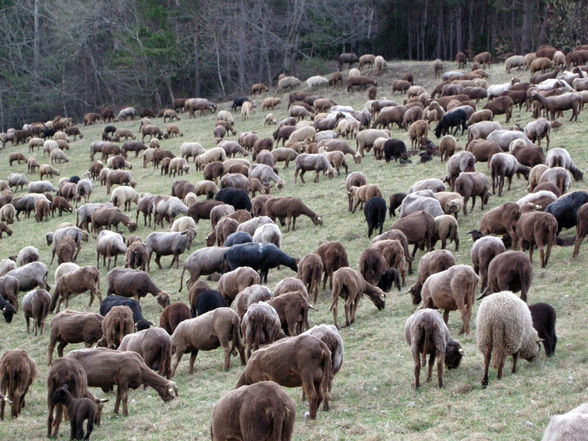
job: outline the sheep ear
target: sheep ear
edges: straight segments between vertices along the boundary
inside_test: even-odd
[[[459,348],[458,351],[461,355],[465,356],[465,352],[463,348]]]
[[[109,399],[107,398],[105,399],[101,399],[97,400],[100,402],[98,403],[104,403],[109,401]]]
[[[2,311],[5,312],[7,309],[6,305],[3,309],[2,307]]]

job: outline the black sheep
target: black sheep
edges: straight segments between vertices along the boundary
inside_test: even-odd
[[[17,313],[14,307],[9,303],[0,295],[0,309],[2,312],[7,323],[11,323],[13,315]]]
[[[545,212],[551,213],[555,217],[558,222],[558,235],[563,228],[570,228],[576,226],[577,222],[577,211],[583,204],[588,202],[588,193],[585,191],[575,191],[561,197],[557,200],[548,205],[545,209]]]
[[[244,209],[250,212],[252,207],[251,201],[247,193],[243,190],[235,188],[228,187],[220,190],[215,196],[215,200],[220,201],[233,206],[235,210]]]
[[[233,100],[232,108],[231,106],[232,111],[235,111],[237,108],[242,106],[244,102],[249,101],[250,103],[250,99],[246,97],[238,97]]]
[[[268,270],[283,264],[297,273],[297,260],[287,254],[281,250],[275,245],[270,243],[249,243],[234,245],[225,253],[225,261],[230,271],[239,267],[248,266],[259,271],[262,281],[267,282]]]
[[[406,193],[404,193],[398,192],[400,193],[395,193],[390,196],[389,201],[389,213],[390,217],[394,216],[395,217],[396,216],[395,209],[401,206],[402,200],[406,197]]]
[[[455,369],[459,367],[464,352],[460,343],[454,339],[450,337],[448,341],[446,346],[445,357],[445,364],[448,369]]]
[[[78,176],[72,176],[69,178],[69,182],[72,183],[76,183],[80,181],[80,177]]]
[[[467,116],[466,112],[462,109],[456,109],[456,110],[449,112],[442,118],[437,126],[434,131],[437,138],[441,137],[440,136],[448,134],[451,127],[455,127],[453,135],[456,134],[460,124],[462,128],[462,136],[467,128]]]
[[[368,237],[371,238],[373,230],[379,228],[380,232],[378,233],[382,235],[383,227],[386,217],[386,203],[384,199],[380,197],[373,197],[367,201],[364,207],[364,214],[366,221],[368,225]]]
[[[548,357],[554,354],[557,341],[557,338],[555,330],[556,318],[556,311],[552,306],[546,303],[537,303],[529,306],[533,322],[533,326],[537,332],[539,337],[543,340],[545,351]]]
[[[387,163],[391,161],[389,160],[393,157],[396,162],[399,159],[408,160],[408,156],[406,146],[404,142],[398,139],[390,139],[385,142],[383,147],[384,149],[385,160]]]
[[[378,287],[387,293],[394,285],[401,292],[401,281],[399,273],[397,269],[391,268],[382,275],[378,283]]]
[[[52,401],[56,404],[63,404],[67,409],[70,422],[71,430],[70,440],[88,440],[92,433],[97,411],[97,407],[95,402],[89,398],[73,398],[71,394],[68,390],[67,384],[57,388],[53,394]],[[87,419],[87,428],[85,436],[84,434],[83,421]]]
[[[130,308],[133,313],[133,320],[138,331],[149,328],[152,324],[143,317],[141,308],[138,302],[133,299],[116,295],[110,295],[103,300],[100,306],[100,314],[104,316],[115,306],[126,306]]]
[[[225,247],[230,247],[237,244],[241,244],[246,243],[253,242],[252,236],[248,233],[239,231],[229,235],[226,239],[223,245]]]
[[[199,294],[196,303],[196,309],[199,316],[215,309],[222,307],[228,307],[228,305],[222,296],[218,291],[212,290],[205,290]]]
[[[102,134],[102,139],[103,141],[107,141],[111,139],[109,134],[113,134],[117,130],[115,126],[109,125],[105,127]]]

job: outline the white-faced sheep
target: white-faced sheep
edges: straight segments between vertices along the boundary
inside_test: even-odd
[[[498,370],[497,379],[501,378],[506,355],[513,355],[513,363],[512,372],[515,373],[519,356],[529,361],[533,360],[537,355],[540,349],[537,331],[533,327],[531,314],[527,304],[510,291],[503,291],[490,295],[481,302],[476,319],[476,338],[478,347],[484,356],[484,374],[481,387],[486,388],[488,384],[488,372],[492,356],[494,353],[493,367]]]

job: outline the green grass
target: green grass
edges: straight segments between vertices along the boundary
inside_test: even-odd
[[[475,343],[475,305],[470,336],[459,338],[467,354],[458,370],[445,373],[445,390],[425,382],[419,391],[412,390],[413,361],[403,337],[404,322],[414,309],[409,296],[392,291],[387,296],[385,311],[379,311],[368,301],[362,301],[354,325],[340,330],[346,345],[343,368],[334,381],[332,407],[329,412],[320,411],[315,422],[303,419],[308,406],[300,401],[300,388],[287,390],[297,404],[294,440],[538,440],[553,413],[564,413],[587,399],[588,373],[584,321],[587,315],[586,272],[586,246],[577,259],[571,259],[572,249],[555,247],[547,269],[540,269],[536,253],[529,302],[546,301],[558,311],[557,331],[559,340],[555,356],[546,360],[543,351],[534,363],[520,362],[518,374],[511,374],[509,359],[502,381],[496,381],[496,372],[492,370],[488,390],[480,389],[483,361]],[[222,372],[222,351],[200,352],[194,375],[188,375],[188,357],[184,357],[173,380],[177,381],[181,396],[167,405],[161,401],[153,389],[131,391],[128,418],[112,415],[115,394],[109,394],[102,425],[92,435],[93,440],[121,440],[208,439],[212,410],[219,398],[234,387],[243,368],[234,358],[229,372]],[[293,184],[293,166],[279,174],[287,181],[284,190],[275,195],[299,197],[323,217],[324,227],[315,227],[307,217],[299,218],[296,232],[284,232],[283,249],[297,258],[314,251],[320,243],[331,239],[344,242],[351,265],[356,268],[360,255],[369,243],[363,212],[348,213],[343,175],[329,180],[321,175],[319,184],[312,184],[312,173],[305,184]],[[27,407],[18,419],[0,422],[0,440],[41,439],[46,434],[46,350],[49,337],[27,335],[21,311],[10,324],[0,321],[0,351],[23,347],[37,362],[40,372],[27,397]],[[432,177],[444,178],[446,166],[437,159],[425,164],[385,164],[368,154],[360,166],[347,159],[351,171],[364,170],[370,183],[378,184],[387,198],[392,192],[405,191],[416,180]],[[0,240],[0,256],[15,255],[25,244],[38,247],[44,262],[50,261],[50,249],[44,242],[44,234],[64,221],[76,222],[73,214],[38,224],[31,218],[13,224],[14,236]],[[563,127],[552,132],[552,147],[566,146],[579,168],[588,168],[586,123],[569,123],[564,114]],[[388,72],[378,79],[378,94],[401,102],[403,95],[390,93],[390,82],[405,72],[415,72],[415,83],[433,89],[432,63],[390,62]],[[214,115],[190,119],[184,114],[179,124],[185,137],[163,141],[161,146],[178,153],[181,142],[200,141],[206,149],[214,146]],[[81,127],[85,139],[71,143],[70,163],[58,165],[62,176],[81,175],[89,166],[89,144],[99,138],[103,126]],[[169,194],[173,180],[150,167],[143,168],[141,158],[130,157],[139,192]],[[187,289],[178,294],[180,270],[167,268],[171,258],[162,258],[165,269],[157,270],[154,264],[151,274],[156,283],[171,294],[173,301],[187,301]],[[459,219],[461,247],[454,255],[459,263],[470,264],[471,239],[464,233],[476,227],[482,214],[478,205],[473,213]],[[258,106],[247,123],[235,115],[237,131],[255,130],[260,136],[270,136],[273,129],[262,126],[265,115]],[[311,325],[332,322],[329,291],[323,291],[310,316]],[[324,89],[316,92],[331,97],[338,103],[363,108],[366,93],[348,94],[340,90]],[[489,209],[525,195],[525,181],[514,179],[512,190],[490,200]],[[26,172],[26,165],[7,166],[9,153],[21,150],[28,158],[27,147],[19,146],[0,151],[1,177],[11,172]],[[141,301],[146,317],[157,324],[160,308],[152,296]],[[95,265],[95,242],[92,238],[83,247],[78,264]],[[211,225],[206,221],[198,223],[198,234],[191,251],[202,247]],[[509,80],[502,65],[492,65],[490,83],[500,83]],[[273,288],[281,278],[294,275],[289,269],[271,270],[268,285]],[[70,308],[87,311],[87,293],[72,300]],[[456,337],[461,325],[457,312],[452,312],[449,321],[450,332]],[[91,202],[108,201],[104,188],[96,183]],[[527,124],[531,114],[514,110],[512,123]],[[286,115],[287,94],[274,112],[279,119]],[[138,132],[138,121],[116,124]],[[392,135],[408,142],[407,133],[394,128]],[[203,178],[192,170],[187,179],[195,183]],[[145,237],[151,230],[141,224],[137,234]],[[584,182],[573,183],[572,190],[588,188]],[[49,161],[40,153],[34,153],[41,164]],[[62,424],[61,437],[67,436],[69,428]],[[415,281],[415,273],[407,278],[407,287]],[[478,170],[488,174],[486,164],[479,164]],[[514,71],[525,82],[529,74]],[[458,136],[458,142],[463,148],[466,136]],[[343,308],[339,307],[339,323],[343,321]],[[220,103],[219,109],[230,108],[230,103]],[[52,282],[56,263],[49,268]],[[385,230],[396,220],[386,219]],[[163,128],[161,118],[153,121]],[[92,390],[100,396],[106,396],[98,389]],[[81,347],[73,344],[66,351]],[[504,115],[496,119],[504,124]],[[103,279],[107,270],[101,268]]]

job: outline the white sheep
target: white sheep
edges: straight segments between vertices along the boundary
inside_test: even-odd
[[[64,152],[59,149],[55,149],[51,151],[50,156],[51,163],[58,162],[69,162],[69,158],[66,156]]]
[[[16,262],[10,259],[2,259],[0,262],[0,277],[4,276],[6,274],[10,271],[11,271],[17,268]]]
[[[217,121],[219,120],[229,122],[232,126],[234,123],[234,119],[230,111],[226,110],[220,110],[217,114]]]
[[[532,318],[528,305],[522,300],[510,291],[503,291],[484,298],[479,307],[476,319],[476,338],[479,350],[484,354],[485,367],[481,387],[486,388],[488,384],[488,372],[492,355],[494,353],[493,367],[498,370],[497,379],[501,378],[506,355],[513,355],[513,373],[516,372],[518,357],[531,361],[536,357],[540,349],[537,331],[533,327]]]
[[[515,67],[521,68],[522,66],[524,69],[524,62],[525,64],[524,56],[520,55],[514,55],[506,59],[505,64],[505,69],[507,74],[510,74],[510,70]]]
[[[173,232],[185,232],[189,230],[196,232],[196,224],[194,220],[189,216],[182,216],[173,221],[170,231]]]
[[[512,77],[511,82],[494,85],[489,86],[487,90],[487,95],[488,101],[495,97],[501,96],[513,86],[518,80]]]
[[[268,113],[265,118],[264,123],[264,125],[276,125],[277,123],[277,121],[274,114],[272,113]]]
[[[180,145],[180,156],[186,160],[192,157],[197,158],[195,157],[199,155],[205,153],[205,150],[200,143],[196,142],[186,142]]]
[[[481,138],[486,139],[488,135],[494,131],[502,129],[501,125],[496,121],[481,121],[468,126],[468,143],[473,140]]]
[[[588,403],[584,403],[579,406],[564,414],[560,415],[553,415],[545,431],[541,441],[586,441],[588,438]]]
[[[316,131],[313,127],[309,126],[305,126],[297,129],[291,133],[287,143],[300,142],[304,141],[306,138],[312,141],[315,139]]]
[[[65,274],[72,272],[80,268],[80,266],[72,262],[65,262],[61,264],[60,264],[55,271],[54,280],[56,284],[58,280],[58,279]]]
[[[219,147],[215,147],[201,154],[196,157],[195,162],[198,169],[201,169],[209,163],[216,161],[226,161],[226,155],[225,150]]]
[[[10,203],[9,203],[1,207],[0,208],[0,222],[3,222],[7,224],[12,224],[14,221],[14,219],[16,211],[14,206]]]
[[[540,118],[527,124],[524,130],[524,134],[532,141],[537,143],[540,147],[542,138],[546,138],[547,144],[546,148],[549,150],[550,137],[551,123],[545,118]]]
[[[444,215],[443,210],[438,200],[433,196],[429,197],[413,193],[407,195],[402,201],[400,208],[400,219],[416,211],[423,210],[435,217]]]
[[[188,174],[189,170],[189,166],[186,160],[187,159],[175,157],[177,158],[172,158],[169,165],[169,173],[175,177],[178,173],[181,175],[185,174],[184,173]]]
[[[430,179],[421,180],[414,183],[409,189],[406,193],[413,193],[422,190],[426,190],[426,189],[430,190],[434,192],[446,191],[446,187],[444,183],[440,179],[434,178],[428,178]]]
[[[267,243],[271,243],[275,244],[279,248],[281,248],[282,234],[280,228],[276,224],[272,223],[268,223],[259,226],[255,231],[253,235],[253,241],[256,242]]]
[[[40,255],[39,251],[36,247],[30,246],[26,246],[20,250],[16,258],[16,262],[18,266],[22,266],[32,262],[40,260]]]
[[[43,144],[43,149],[44,155],[47,154],[49,154],[54,150],[58,149],[58,145],[56,141],[52,140],[45,140]]]
[[[379,55],[375,57],[374,64],[377,72],[381,72],[386,68],[386,64],[385,59],[381,56]]]
[[[360,76],[361,76],[361,73],[359,69],[357,68],[353,68],[349,70],[349,77]]]
[[[127,211],[131,209],[131,205],[134,201],[135,205],[137,205],[139,199],[139,195],[135,189],[129,186],[119,186],[112,191],[111,197],[111,201],[115,207],[119,207],[124,206],[124,210]]]
[[[524,140],[527,145],[533,147],[533,143],[527,137],[523,132],[515,130],[504,130],[495,130],[488,135],[486,139],[498,143],[500,147],[504,150],[508,150],[510,143],[514,140],[519,138]]]
[[[306,82],[307,87],[309,90],[315,88],[320,87],[324,87],[328,86],[329,82],[329,80],[328,79],[318,75],[316,76],[312,76],[307,79]]]
[[[190,207],[190,206],[198,201],[198,197],[195,193],[191,192],[188,192],[184,198],[184,202],[186,206]]]
[[[546,165],[551,168],[556,167],[562,167],[570,171],[574,177],[574,179],[578,181],[583,179],[583,172],[575,166],[569,153],[566,149],[560,148],[555,148],[547,153],[545,161]]]

